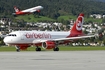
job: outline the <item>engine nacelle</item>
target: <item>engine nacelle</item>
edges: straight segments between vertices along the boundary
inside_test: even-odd
[[[40,11],[41,10],[37,10],[38,14]]]
[[[56,43],[53,41],[47,41],[43,43],[42,42],[42,47],[45,49],[54,49],[52,48],[56,47]]]

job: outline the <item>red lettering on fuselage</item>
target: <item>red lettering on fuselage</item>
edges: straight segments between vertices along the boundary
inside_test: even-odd
[[[27,33],[25,34],[26,38],[34,38],[38,39],[47,38],[51,38],[51,34],[47,33]]]

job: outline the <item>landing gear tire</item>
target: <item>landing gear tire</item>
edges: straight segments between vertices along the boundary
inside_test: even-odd
[[[41,51],[41,48],[36,48],[36,51]]]
[[[59,48],[57,47],[52,50],[56,51],[59,51]]]
[[[20,49],[16,49],[17,52],[20,52]]]
[[[20,47],[19,46],[15,46],[17,52],[20,52]]]

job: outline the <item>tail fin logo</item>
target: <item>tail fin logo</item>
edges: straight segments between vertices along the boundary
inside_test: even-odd
[[[16,7],[14,7],[15,11],[15,12],[19,12],[20,10]]]
[[[79,31],[83,30],[82,29],[83,22],[84,20],[83,16],[79,16],[76,22],[76,29]]]

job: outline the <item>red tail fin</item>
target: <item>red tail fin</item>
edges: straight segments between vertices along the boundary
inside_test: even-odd
[[[15,5],[14,8],[15,12],[19,12],[20,11]]]
[[[78,35],[82,35],[83,34],[82,31],[82,27],[84,20],[84,14],[82,12],[80,15],[79,13],[78,19],[77,17],[76,21],[73,26],[71,30],[71,34],[72,34],[75,35],[73,34]]]

